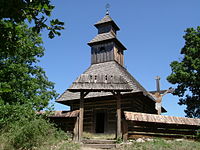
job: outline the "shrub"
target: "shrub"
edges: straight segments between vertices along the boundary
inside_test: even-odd
[[[15,104],[17,105],[11,105],[7,104],[5,105],[0,105],[0,129],[4,128],[4,130],[7,126],[9,128],[10,125],[16,122],[22,122],[26,120],[27,121],[31,120],[37,117],[35,112],[31,107],[30,105],[21,105]]]
[[[58,136],[59,136],[52,124],[49,123],[45,120],[41,118],[37,118],[37,119],[32,120],[29,122],[24,122],[24,125],[20,125],[22,124],[19,122],[14,123],[11,128],[9,132],[7,133],[7,137],[9,137],[9,143],[15,147],[16,148],[31,149],[29,148],[37,147],[41,145],[49,140]]]
[[[197,135],[197,140],[200,141],[200,129],[198,131],[197,129],[197,134],[196,137]]]
[[[44,116],[38,116],[29,106],[25,105],[3,105],[5,106],[0,106],[0,130],[1,128],[0,135],[0,142],[1,140],[0,148],[3,149],[32,149],[38,147],[42,145],[52,145],[59,141],[68,140],[68,138],[67,134],[63,131],[56,129],[53,124],[49,123],[50,122],[42,117]]]

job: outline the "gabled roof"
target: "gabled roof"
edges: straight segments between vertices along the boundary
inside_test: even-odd
[[[105,15],[107,16],[103,16],[105,17],[103,18],[94,25],[96,27],[98,27],[100,25],[110,23],[113,25],[116,30],[120,30],[120,29],[109,15]]]
[[[94,45],[96,43],[98,43],[112,40],[116,42],[120,47],[122,47],[123,50],[126,50],[126,47],[117,39],[115,34],[111,32],[105,32],[107,33],[98,34],[87,44],[91,46]]]
[[[132,90],[131,92],[123,92],[122,94],[130,93],[134,93],[141,92],[145,95],[147,95],[147,91],[143,88],[141,84],[137,82],[137,81],[125,68],[120,65],[115,61],[111,61],[107,62],[101,63],[91,65],[83,74],[84,75],[98,75],[98,74],[122,76],[123,78]],[[80,99],[80,92],[73,93],[68,90],[67,90],[55,101],[62,103],[65,101],[78,100]],[[90,92],[84,99],[91,98],[106,96],[111,96],[113,95],[109,92]],[[153,98],[151,97],[150,97],[151,99]],[[79,79],[78,77],[77,80]]]

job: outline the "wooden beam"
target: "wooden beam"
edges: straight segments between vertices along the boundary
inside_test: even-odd
[[[80,142],[82,139],[83,128],[83,124],[84,110],[84,97],[85,93],[84,92],[80,92],[80,106],[79,121],[79,138],[78,138]]]
[[[73,140],[74,142],[75,140],[75,142],[79,140],[79,130],[78,132],[79,126],[79,118],[77,116],[75,123],[73,133],[74,131]]]
[[[116,138],[122,138],[121,127],[121,96],[120,92],[117,92],[117,127]]]
[[[122,137],[124,142],[126,142],[128,139],[128,125],[126,120],[123,120],[122,123]]]

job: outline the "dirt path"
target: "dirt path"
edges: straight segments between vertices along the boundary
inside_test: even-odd
[[[104,149],[99,149],[87,147],[81,147],[80,150],[102,150]]]

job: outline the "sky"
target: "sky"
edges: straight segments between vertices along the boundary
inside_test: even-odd
[[[50,81],[55,82],[55,89],[60,95],[64,92],[80,74],[82,74],[90,65],[90,47],[86,44],[97,35],[97,30],[93,25],[104,17],[106,13],[105,4],[110,3],[110,15],[112,18],[121,29],[118,33],[117,38],[124,44],[127,49],[125,52],[125,66],[128,70],[143,86],[146,90],[151,91],[156,90],[155,76],[161,76],[161,89],[167,89],[170,87],[177,87],[169,83],[166,79],[171,72],[170,63],[181,58],[180,50],[184,45],[184,41],[183,37],[185,33],[184,30],[187,28],[192,27],[196,28],[200,23],[200,0],[119,0],[52,0],[52,4],[56,6],[51,16],[65,22],[65,30],[61,31],[62,35],[50,40],[44,30],[43,37],[45,50],[45,55],[41,60],[40,64],[44,69]],[[171,94],[169,94],[163,97],[163,106],[168,112],[163,115],[178,116],[185,116],[184,110],[185,106],[178,105],[178,97]],[[64,105],[58,104],[53,101],[56,110],[68,110],[69,108]]]

